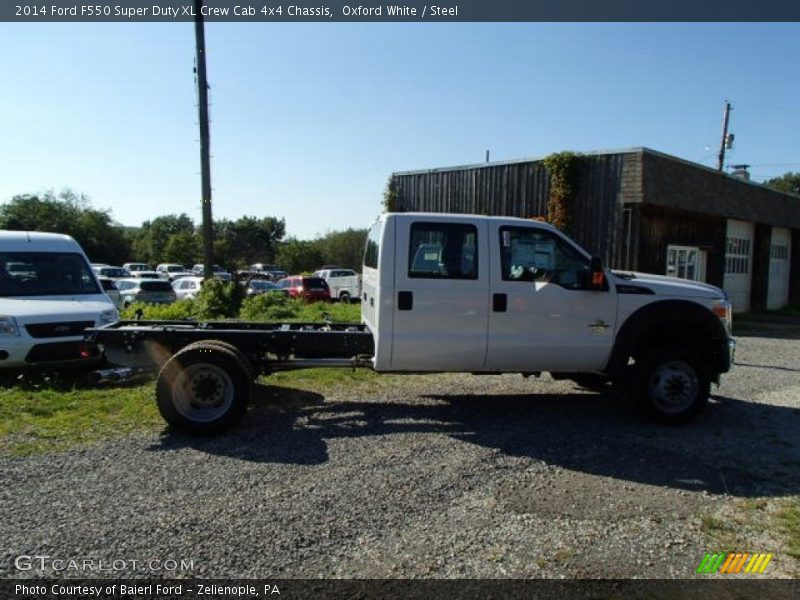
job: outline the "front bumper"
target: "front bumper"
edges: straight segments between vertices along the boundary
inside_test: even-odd
[[[713,380],[719,384],[719,376],[730,371],[734,364],[736,344],[736,340],[732,338],[716,339],[713,348],[712,364]]]
[[[91,364],[98,362],[102,357],[101,348],[95,343],[86,341],[81,337],[37,339],[24,335],[23,336],[0,339],[0,369],[18,369],[31,367],[54,366],[60,365]]]

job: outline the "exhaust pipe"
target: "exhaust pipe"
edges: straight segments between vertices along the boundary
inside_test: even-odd
[[[88,382],[93,385],[108,383],[116,383],[126,381],[136,376],[145,374],[153,370],[137,367],[117,367],[119,368],[104,369],[92,371],[87,376]]]

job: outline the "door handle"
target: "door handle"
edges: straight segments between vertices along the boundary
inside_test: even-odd
[[[494,293],[492,301],[492,310],[495,312],[506,312],[507,308],[507,294],[503,293]]]
[[[410,291],[399,291],[398,294],[398,305],[397,303],[398,310],[406,310],[404,311],[412,310],[413,306],[413,293]]]

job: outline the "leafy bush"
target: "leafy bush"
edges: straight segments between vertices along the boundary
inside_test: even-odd
[[[240,319],[247,321],[275,321],[291,319],[295,319],[298,315],[300,311],[300,303],[279,292],[270,292],[246,298],[243,302],[240,314]]]
[[[335,322],[359,323],[361,319],[360,312],[360,304],[326,303],[322,302],[306,303],[298,300],[300,308],[297,317],[297,321],[308,322],[324,322],[326,314]]]
[[[197,308],[196,302],[190,299],[186,299],[169,304],[149,304],[138,302],[134,302],[127,308],[120,310],[120,318],[124,320],[131,320],[136,319],[137,311],[142,310],[142,319],[151,320],[173,320],[192,319],[197,318],[196,313]]]
[[[198,319],[205,320],[211,320],[223,318],[237,318],[241,306],[243,293],[241,286],[233,282],[226,282],[214,277],[205,281],[196,299],[196,314]]]

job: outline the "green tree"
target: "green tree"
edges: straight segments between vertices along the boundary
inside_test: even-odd
[[[296,274],[317,269],[323,262],[323,255],[316,243],[312,241],[302,240],[298,240],[294,238],[290,238],[279,246],[277,254],[277,261],[280,266],[291,274]]]
[[[322,262],[326,264],[335,264],[345,268],[360,270],[362,262],[367,233],[367,229],[356,229],[348,228],[347,230],[330,232],[314,241],[323,256]]]
[[[215,221],[214,227],[215,249],[220,251],[218,259],[215,251],[215,261],[226,264],[231,268],[238,267],[246,267],[250,264],[257,262],[272,262],[275,257],[278,245],[285,235],[285,220],[272,217],[259,218],[252,216],[244,216],[234,221],[226,220]]]
[[[55,232],[69,235],[76,239],[92,261],[105,262],[118,264],[127,260],[131,249],[130,241],[124,227],[114,222],[109,211],[92,208],[86,195],[76,193],[68,188],[56,196],[51,190],[40,194],[26,194],[14,196],[10,202],[0,206],[0,229]]]
[[[800,195],[800,172],[788,172],[781,176],[770,179],[764,182],[765,185],[782,192],[791,193]]]
[[[165,252],[167,244],[171,236],[182,233],[195,234],[195,225],[190,217],[183,213],[179,215],[172,214],[161,216],[143,223],[134,246],[135,259],[154,264],[167,261]]]
[[[171,235],[168,239],[164,250],[163,257],[165,262],[172,262],[185,265],[190,268],[202,253],[200,241],[195,233],[185,232],[185,231]]]

